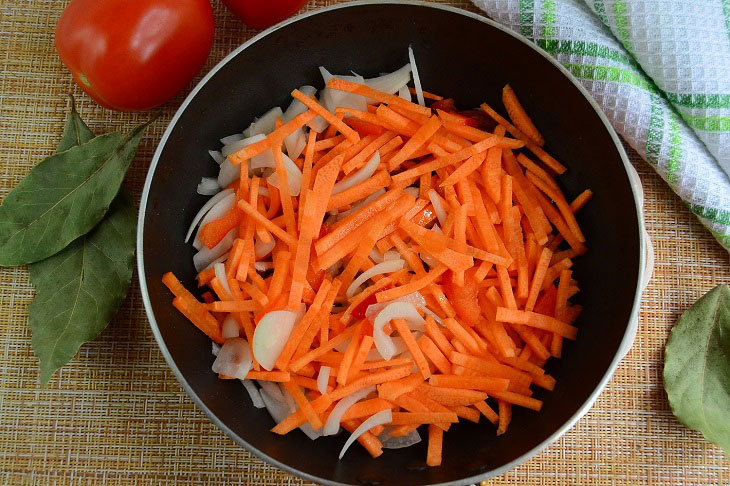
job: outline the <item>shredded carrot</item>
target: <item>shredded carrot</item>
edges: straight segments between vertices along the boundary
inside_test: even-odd
[[[557,379],[544,371],[548,359],[561,357],[564,339],[576,339],[579,330],[574,324],[582,309],[570,300],[581,289],[570,268],[588,249],[576,216],[594,194],[586,189],[569,204],[556,177],[567,169],[541,147],[546,143],[508,84],[501,94],[510,122],[484,103],[481,117],[458,113],[452,101],[426,93],[428,99],[439,100],[431,109],[357,83],[332,77],[326,88],[367,97],[367,110],[337,107],[330,113],[313,97],[294,90],[291,95],[307,109],[286,123],[277,118],[273,133],[227,157],[241,168],[241,178],[230,185],[236,196],[232,209],[200,227],[198,242],[211,249],[228,237],[234,242],[221,259],[226,277],[219,280],[212,265],[196,274],[199,293],[193,296],[171,272],[162,279],[174,296],[173,306],[213,341],[225,345],[220,323],[233,316],[253,352],[255,339],[277,339],[282,348],[269,372],[253,358],[247,379],[280,383],[299,408],[271,430],[283,435],[305,424],[320,429],[336,404],[351,394],[375,386],[378,393],[349,407],[340,424],[351,432],[376,413],[392,409],[391,437],[404,437],[423,425],[429,425],[427,464],[441,464],[444,432],[460,420],[478,422],[482,414],[503,435],[511,422],[513,405],[540,411],[543,402],[532,397],[535,387],[553,391]],[[396,314],[384,328],[407,355],[381,360],[372,322],[379,309],[397,300],[410,301],[425,321],[419,330]],[[261,319],[272,311],[288,311],[297,317],[288,335],[262,337],[255,332]],[[283,150],[285,138],[299,130],[307,136],[294,163],[301,171],[301,181],[292,179]],[[248,175],[252,156],[272,155],[278,188],[262,177]],[[375,458],[384,452],[378,436],[384,429],[384,423],[359,436],[358,442]],[[392,259],[401,260],[392,271],[372,275],[356,289],[349,288],[358,275]],[[354,184],[347,180],[372,160],[380,160],[372,175]],[[484,130],[477,119],[488,115],[498,123],[493,131]],[[318,116],[330,124],[321,134],[310,128]],[[330,367],[326,384],[316,377]]]

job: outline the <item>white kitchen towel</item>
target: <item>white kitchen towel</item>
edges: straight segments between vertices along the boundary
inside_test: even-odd
[[[491,18],[528,38],[555,58],[583,83],[603,110],[616,130],[654,168],[705,226],[726,249],[730,250],[730,90],[730,0],[584,0],[503,0],[472,0]]]

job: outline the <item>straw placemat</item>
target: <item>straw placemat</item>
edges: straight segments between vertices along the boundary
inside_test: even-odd
[[[223,435],[191,402],[170,372],[150,332],[136,283],[112,325],[57,374],[46,389],[39,388],[37,360],[31,352],[26,310],[33,294],[25,267],[0,270],[0,484],[95,484],[118,485],[155,484],[235,484],[258,485],[304,484],[297,479],[251,456]],[[645,186],[647,226],[656,250],[656,273],[644,296],[637,342],[592,410],[565,436],[529,462],[487,483],[493,485],[730,484],[730,468],[723,452],[677,422],[670,413],[661,384],[662,350],[669,330],[681,312],[709,288],[730,281],[728,256],[650,168],[630,152]],[[96,133],[127,128],[149,118],[149,114],[124,114],[103,110],[78,90],[57,57],[53,44],[53,28],[66,2],[53,0],[3,0],[0,4],[0,54],[4,62],[0,78],[0,199],[41,159],[51,154],[59,139],[68,106],[65,95],[71,91],[77,96],[80,112]],[[127,178],[127,185],[138,200],[151,156],[170,117],[183,99],[182,95],[162,108],[163,115],[147,132]],[[215,1],[217,38],[205,71],[255,32],[246,29]],[[467,2],[445,2],[472,9]],[[309,8],[337,2],[315,2]]]

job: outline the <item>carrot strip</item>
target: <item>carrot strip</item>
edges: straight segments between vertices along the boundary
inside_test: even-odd
[[[499,416],[499,420],[498,424],[497,435],[502,435],[506,432],[512,416],[511,404],[503,400],[498,400]]]
[[[377,389],[379,397],[391,401],[395,401],[402,395],[410,392],[423,383],[423,379],[421,375],[414,373],[403,378],[378,385]]]
[[[230,301],[217,301],[210,304],[206,304],[205,308],[214,312],[250,312],[254,310],[254,300],[248,300],[236,301],[232,300]]]
[[[418,389],[428,397],[443,405],[448,407],[465,406],[471,405],[483,401],[487,398],[487,394],[483,392],[468,389],[450,388],[445,388],[423,384]]]
[[[543,282],[552,257],[552,253],[549,249],[544,248],[541,253],[534,273],[527,301],[524,309],[531,312],[534,308],[539,293],[542,288]]]
[[[586,205],[588,201],[593,197],[593,193],[590,189],[586,189],[570,203],[570,207],[573,212],[576,213]]]
[[[574,340],[577,336],[577,328],[554,318],[533,312],[510,309],[503,307],[497,307],[497,320],[500,321],[526,325],[532,327],[556,333],[566,338]]]
[[[406,160],[412,157],[416,151],[427,143],[430,138],[434,135],[441,125],[440,119],[435,114],[424,123],[402,147],[398,153],[389,161],[388,167],[391,171],[397,168]]]
[[[266,381],[277,382],[286,382],[291,381],[292,377],[288,372],[274,371],[249,371],[247,375],[246,374],[246,379]]]
[[[401,337],[403,341],[414,360],[421,373],[423,379],[428,379],[431,375],[428,363],[423,353],[406,323],[403,319],[394,319],[393,322],[395,329]]]
[[[559,190],[552,187],[540,178],[529,173],[528,172],[527,178],[536,186],[555,202],[561,214],[565,220],[570,230],[578,241],[582,243],[585,242],[585,238],[578,224],[573,211]]]
[[[572,271],[567,269],[563,269],[560,274],[560,279],[557,290],[554,314],[555,318],[561,321],[567,321],[567,315],[566,315],[568,295],[572,275]],[[554,333],[551,343],[551,355],[558,358],[562,355],[562,345],[563,343],[562,336]]]
[[[237,205],[247,214],[258,223],[265,227],[269,231],[291,247],[296,246],[296,238],[282,229],[252,207],[249,203],[244,200],[240,200]]]
[[[368,354],[374,343],[373,337],[369,335],[364,335],[350,367],[347,377],[348,382],[360,373],[362,369]]]
[[[370,431],[366,431],[357,438],[357,440],[368,452],[373,458],[379,457],[382,453],[382,444],[378,438]],[[357,421],[349,420],[351,421],[345,421],[341,424],[345,429],[352,433],[359,427],[360,423]]]
[[[352,337],[345,351],[344,355],[337,372],[337,383],[343,386],[347,384],[349,372],[356,353],[359,347],[359,341],[362,328],[362,322],[357,325]]]
[[[491,393],[494,397],[505,402],[538,411],[542,408],[542,401],[522,395],[517,393],[506,391],[498,392]]]
[[[391,425],[403,425],[416,424],[421,425],[426,424],[449,423],[454,423],[458,422],[458,417],[456,413],[452,412],[393,412],[393,417]]]
[[[286,137],[295,131],[313,120],[318,114],[309,109],[308,111],[297,116],[289,122],[278,128],[265,139],[250,145],[227,157],[230,162],[234,165],[238,165],[247,160],[269,149],[277,143],[281,144]]]
[[[386,367],[397,367],[403,365],[408,365],[413,363],[413,360],[409,358],[397,358],[389,360],[384,360],[372,361],[363,363],[362,368],[364,370],[369,370]]]
[[[426,274],[418,278],[412,280],[407,284],[378,292],[375,299],[379,302],[386,302],[409,294],[414,292],[419,291],[435,281],[438,278],[447,270],[447,267],[443,265],[438,265]]]
[[[425,325],[427,336],[430,337],[439,349],[444,355],[448,356],[455,351],[453,346],[446,337],[436,323],[432,316],[428,315],[426,318]]]
[[[404,377],[410,375],[410,367],[406,367],[394,368],[390,370],[376,372],[357,379],[350,383],[342,387],[336,389],[329,394],[333,400],[338,400],[354,392],[366,387],[396,380]]]
[[[357,169],[365,165],[370,158],[379,148],[381,157],[383,153],[383,148],[396,137],[396,134],[390,131],[387,131],[370,141],[360,150],[353,156],[347,159],[347,161],[343,164],[342,169],[345,174],[348,174]]]
[[[391,181],[391,176],[387,171],[381,170],[368,179],[337,194],[330,197],[326,209],[327,211],[331,211],[365,198],[375,192],[390,185]]]
[[[483,391],[493,394],[507,390],[510,380],[502,378],[498,378],[479,376],[466,376],[444,375],[433,375],[428,382],[432,385],[437,387],[454,388],[459,388]]]
[[[173,300],[173,306],[178,310],[199,329],[203,332],[212,340],[222,345],[224,341],[221,335],[220,326],[215,318],[207,311],[203,311],[189,299],[177,295]]]
[[[433,425],[429,425],[428,432],[428,440],[427,457],[426,461],[427,465],[433,467],[441,465],[442,461],[443,434],[443,430]]]
[[[387,400],[380,398],[373,398],[371,399],[361,401],[351,406],[343,415],[341,421],[347,421],[370,416],[378,412],[389,409],[393,409],[397,406]]]
[[[280,435],[284,435],[308,422],[305,411],[301,408],[288,416],[277,425],[270,430],[270,431]],[[332,403],[333,400],[326,394],[325,394],[310,402],[311,409],[317,414],[320,414],[327,410]]]
[[[397,106],[415,113],[427,116],[431,116],[431,110],[403,99],[398,96],[382,92],[361,84],[355,83],[337,78],[332,78],[327,84],[327,88],[334,89],[340,91],[361,95],[393,106]]]
[[[545,141],[521,104],[518,99],[512,88],[507,83],[502,90],[502,97],[503,103],[511,120],[521,131],[539,146],[543,146]]]
[[[351,337],[357,329],[355,326],[353,326],[320,346],[306,353],[301,357],[291,363],[289,369],[296,372],[304,366],[313,360],[345,341]]]
[[[340,117],[334,115],[321,105],[317,101],[301,92],[297,88],[291,92],[291,96],[306,106],[312,111],[323,118],[333,126],[349,140],[354,144],[360,140],[359,134],[345,123],[344,123]]]
[[[431,338],[426,335],[422,335],[418,340],[418,344],[423,353],[439,372],[446,374],[452,374],[451,364]]]

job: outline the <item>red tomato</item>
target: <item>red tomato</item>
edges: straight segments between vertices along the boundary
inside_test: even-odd
[[[298,11],[301,7],[307,3],[307,0],[222,0],[223,4],[234,14],[248,26],[255,29],[263,29],[289,17]]]
[[[214,33],[214,21],[212,9],[208,0],[73,0],[64,11],[57,25],[55,40],[60,58],[69,69],[79,86],[101,105],[112,109],[126,111],[147,109],[164,103],[183,89],[201,69],[210,52]]]

